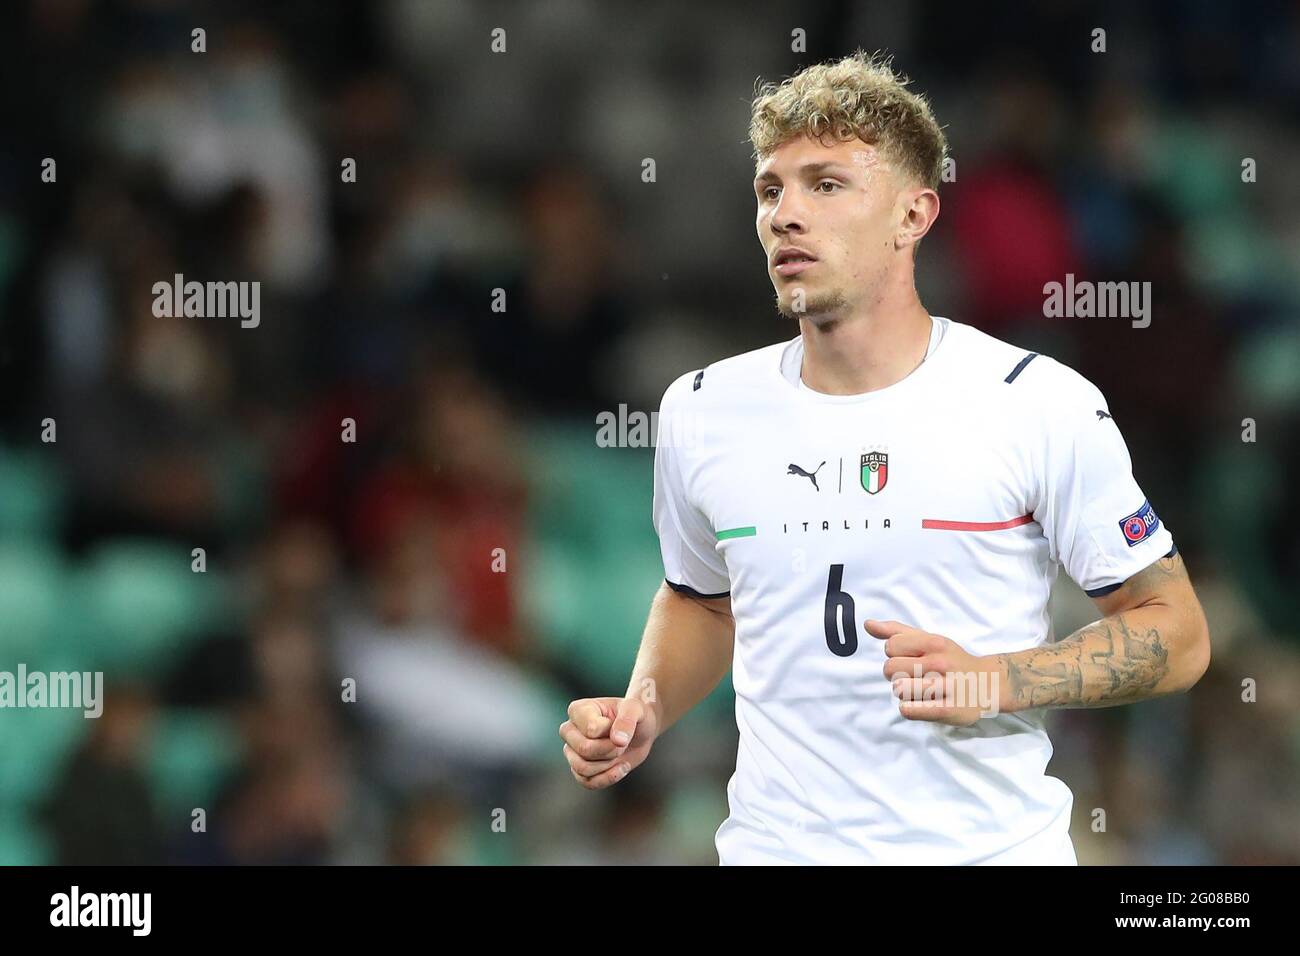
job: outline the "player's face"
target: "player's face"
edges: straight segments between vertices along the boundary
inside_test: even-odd
[[[901,213],[897,206],[901,183],[876,148],[857,139],[828,146],[806,136],[785,142],[761,162],[756,171],[757,230],[777,296],[777,309],[791,318],[805,317],[818,324],[837,319],[858,302],[875,294],[895,252],[895,234]],[[782,250],[793,245],[813,257],[811,261],[778,262]]]

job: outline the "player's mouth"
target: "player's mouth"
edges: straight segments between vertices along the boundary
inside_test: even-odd
[[[773,258],[774,270],[777,274],[783,277],[790,277],[798,275],[816,263],[817,259],[808,252],[797,247],[787,247],[778,251]]]

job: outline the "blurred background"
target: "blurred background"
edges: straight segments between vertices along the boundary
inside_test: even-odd
[[[1072,364],[1101,387],[1129,443],[1138,479],[1178,541],[1212,623],[1214,664],[1191,695],[1118,709],[1053,713],[1054,773],[1075,791],[1074,841],[1082,863],[1300,863],[1300,498],[1288,491],[1300,465],[1300,9],[1295,3],[944,4],[939,2],[535,3],[380,0],[368,4],[47,0],[6,6],[0,57],[0,669],[104,671],[103,718],[71,710],[0,710],[0,863],[711,863],[737,740],[727,685],[657,744],[650,762],[613,790],[591,795],[572,782],[555,732],[572,697],[622,694],[661,568],[650,516],[652,448],[598,446],[596,415],[650,413],[676,375],[797,333],[777,312],[756,236],[747,127],[754,84],[860,47],[890,50],[945,123],[957,169],[917,268],[927,308]],[[1043,285],[1066,277],[1152,282],[1153,321],[1043,318]],[[151,286],[178,273],[191,280],[261,281],[261,320],[154,318]],[[1065,580],[1053,600],[1058,635],[1097,617],[1093,605]],[[43,158],[57,160],[57,182],[40,181]],[[1093,28],[1106,29],[1106,53],[1091,53]],[[194,28],[206,29],[206,53],[190,51]],[[806,30],[807,52],[790,52],[794,29]],[[356,182],[341,181],[343,159],[356,159]],[[1244,679],[1257,681],[1257,702],[1242,703]]]

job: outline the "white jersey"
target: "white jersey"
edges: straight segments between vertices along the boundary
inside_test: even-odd
[[[1092,596],[1105,594],[1173,549],[1173,541],[1135,482],[1126,446],[1099,390],[1076,372],[1046,356],[1027,352],[960,323],[936,317],[932,351],[914,372],[887,388],[856,396],[829,396],[801,386],[802,338],[729,358],[677,379],[665,392],[659,420],[653,513],[668,584],[681,591],[730,599],[736,626],[733,669],[739,742],[736,770],[728,786],[730,814],[716,834],[722,864],[793,863],[1076,863],[1068,832],[1073,797],[1065,784],[1044,772],[1052,752],[1040,709],[986,717],[965,728],[903,718],[883,670],[883,642],[865,633],[865,620],[896,620],[948,637],[977,656],[1017,651],[1043,644],[1051,635],[1046,606],[1058,564]]]

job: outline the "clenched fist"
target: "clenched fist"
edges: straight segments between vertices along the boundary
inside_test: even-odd
[[[895,621],[869,621],[865,622],[867,633],[884,641],[886,660],[883,671],[899,701],[900,714],[907,719],[937,722],[957,726],[970,726],[982,717],[995,715],[1005,707],[1005,674],[999,656],[972,655],[950,638]]]
[[[658,715],[653,703],[637,698],[602,697],[574,700],[568,706],[568,719],[559,726],[559,735],[564,742],[563,751],[575,778],[582,786],[590,790],[604,789],[619,781],[646,759],[658,732]]]

